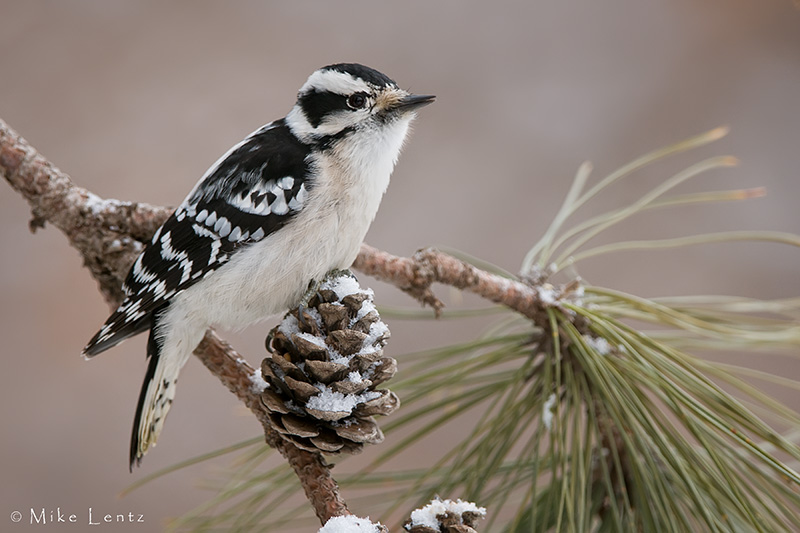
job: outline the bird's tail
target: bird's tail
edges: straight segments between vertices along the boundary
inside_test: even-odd
[[[140,464],[143,457],[150,447],[154,446],[163,428],[166,416],[173,402],[179,373],[203,335],[204,330],[195,331],[188,335],[182,335],[173,329],[165,331],[160,322],[166,314],[166,310],[161,313],[154,313],[153,323],[149,333],[147,347],[148,367],[140,393],[133,425],[130,448],[130,469]]]

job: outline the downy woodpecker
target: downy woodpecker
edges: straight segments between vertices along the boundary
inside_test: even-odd
[[[147,346],[148,365],[135,416],[130,449],[130,466],[137,464],[157,440],[174,397],[179,372],[210,327],[241,328],[297,305],[311,282],[322,279],[329,270],[348,268],[353,262],[381,201],[416,109],[432,102],[435,97],[410,94],[382,73],[358,64],[334,64],[315,71],[300,89],[296,103],[286,117],[263,126],[238,143],[213,164],[137,258],[123,286],[126,297],[84,349],[83,354],[90,358],[141,332],[149,330]]]

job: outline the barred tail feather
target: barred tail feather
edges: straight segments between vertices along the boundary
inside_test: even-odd
[[[148,366],[140,393],[133,425],[130,447],[130,468],[132,472],[134,464],[139,465],[144,454],[149,446],[149,444],[142,440],[140,436],[142,432],[140,428],[145,427],[149,427],[150,423],[148,422],[147,417],[143,417],[143,413],[153,410],[151,408],[145,409],[145,405],[152,403],[149,399],[153,397],[156,383],[155,378],[161,359],[161,351],[159,348],[159,342],[156,338],[155,333],[155,327],[151,327],[148,338],[147,349]]]
[[[147,345],[148,367],[140,393],[132,430],[129,459],[131,472],[134,465],[139,466],[143,457],[151,447],[155,445],[164,425],[165,420],[175,396],[177,382],[180,371],[203,336],[205,328],[191,327],[181,326],[167,327],[168,324],[176,324],[169,321],[172,309],[168,306],[162,311],[154,314]]]

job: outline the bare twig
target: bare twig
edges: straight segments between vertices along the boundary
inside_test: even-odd
[[[431,248],[420,250],[411,258],[399,257],[377,249],[366,244],[362,244],[361,251],[354,264],[354,268],[383,281],[394,284],[417,299],[424,305],[431,305],[438,316],[445,305],[432,293],[431,287],[432,283],[440,283],[474,293],[490,301],[504,305],[539,323],[546,322],[546,317],[543,313],[544,305],[537,290],[528,284],[484,271],[461,260]]]

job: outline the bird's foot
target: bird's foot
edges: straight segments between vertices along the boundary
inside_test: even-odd
[[[337,278],[346,276],[357,280],[357,278],[350,269],[333,269],[326,274],[322,281],[323,282],[329,281]]]

